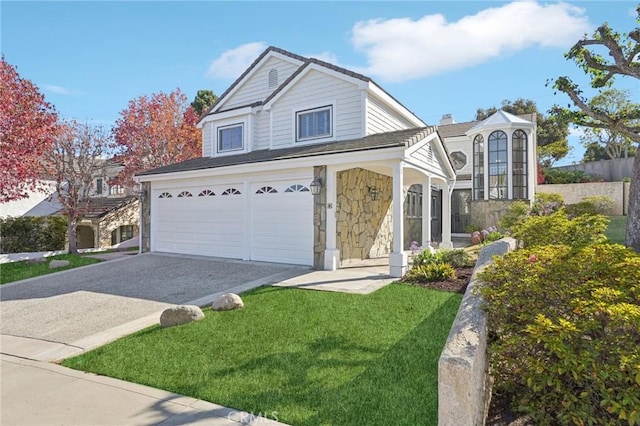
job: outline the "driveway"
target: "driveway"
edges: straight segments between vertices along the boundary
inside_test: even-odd
[[[203,306],[212,301],[216,295],[228,292],[240,292],[262,285],[275,283],[309,271],[306,267],[270,263],[238,261],[206,257],[159,254],[154,253],[126,257],[6,285],[0,286],[0,332],[3,336],[3,353],[8,342],[16,343],[14,337],[33,339],[70,346],[81,351],[104,343],[157,322],[161,311],[167,307],[177,304],[195,304]]]

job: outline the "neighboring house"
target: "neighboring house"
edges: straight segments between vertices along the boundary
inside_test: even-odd
[[[0,218],[28,216],[45,216],[55,212],[60,209],[60,205],[57,200],[57,195],[55,191],[55,182],[48,180],[43,180],[38,182],[38,188],[29,192],[27,197],[17,200],[0,203]]]
[[[334,270],[351,262],[372,258],[388,258],[391,276],[401,277],[407,269],[407,248],[414,237],[422,246],[437,240],[442,247],[451,247],[451,195],[456,183],[456,173],[437,127],[427,125],[368,77],[313,58],[306,58],[271,46],[226,90],[198,123],[203,132],[203,157],[143,172],[135,178],[143,187],[141,242],[143,251],[167,252],[308,265],[320,269]],[[486,196],[509,196],[511,185],[505,190],[499,175],[482,175]],[[487,123],[487,127],[463,135],[468,139],[480,135],[486,138],[494,123]],[[423,193],[429,192],[429,202],[422,202]],[[416,228],[419,232],[405,232],[409,227]],[[482,163],[487,171],[495,165]]]

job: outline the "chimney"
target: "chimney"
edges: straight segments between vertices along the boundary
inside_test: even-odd
[[[444,114],[441,119],[440,121],[440,125],[446,125],[455,124],[455,120],[452,115],[453,114]]]

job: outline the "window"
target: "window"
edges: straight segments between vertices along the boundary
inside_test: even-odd
[[[474,198],[476,200],[484,200],[484,137],[478,134],[474,139],[473,146],[473,176]]]
[[[215,196],[215,193],[212,191],[208,189],[207,189],[205,190],[204,190],[198,194],[199,197],[210,196]]]
[[[296,140],[299,141],[314,139],[324,138],[332,136],[332,127],[331,122],[332,110],[332,106],[325,106],[320,108],[296,112],[296,125],[297,129],[296,134]]]
[[[158,198],[172,198],[172,194],[168,192],[162,192],[159,196]]]
[[[124,225],[112,231],[111,236],[111,244],[114,245],[133,238],[133,225]]]
[[[273,193],[277,193],[278,191],[274,188],[270,186],[266,186],[261,188],[256,191],[256,194],[262,194]]]
[[[96,181],[96,191],[95,191],[97,195],[101,195],[103,192],[103,179],[101,178],[97,178]]]
[[[218,152],[235,151],[244,149],[243,138],[243,124],[235,124],[218,128]]]
[[[192,194],[188,191],[183,191],[179,193],[177,197],[180,198],[192,197]]]
[[[294,184],[285,189],[284,193],[285,192],[287,193],[298,192],[309,192],[309,188],[308,188],[303,185],[299,184]]]
[[[234,188],[229,188],[222,192],[223,197],[225,195],[241,195],[241,192],[238,190]]]
[[[522,130],[517,130],[513,133],[512,140],[512,159],[513,199],[528,199],[527,182],[528,178],[527,159],[527,134]]]
[[[422,218],[422,193],[417,190],[410,189],[407,194],[407,217],[412,218]]]
[[[494,131],[489,135],[488,142],[489,184],[489,199],[507,199],[508,176],[507,169],[507,136],[505,132],[501,131]]]
[[[124,194],[124,187],[120,185],[116,184],[113,184],[109,186],[109,195],[119,195]]]

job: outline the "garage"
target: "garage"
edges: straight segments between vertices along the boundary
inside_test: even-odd
[[[211,256],[240,259],[306,265],[313,265],[313,199],[308,186],[309,179],[281,180],[264,180],[260,179],[224,184],[180,184],[176,181],[170,185],[154,188],[152,192],[152,226],[155,230],[151,243],[153,251]]]

